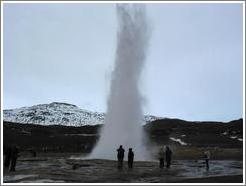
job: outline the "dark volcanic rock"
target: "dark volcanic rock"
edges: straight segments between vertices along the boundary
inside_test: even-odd
[[[187,144],[187,146],[206,147],[240,148],[242,148],[243,143],[242,139],[243,133],[243,120],[241,119],[226,123],[218,122],[191,122],[175,119],[164,119],[160,120],[157,120],[145,125],[144,128],[149,139],[149,145],[164,145],[169,144],[171,145],[182,146],[178,141],[174,141],[171,139],[178,139]],[[33,149],[40,151],[69,152],[90,152],[98,139],[99,139],[100,129],[102,125],[74,127],[70,126],[63,126],[55,125],[47,126],[27,124],[22,124],[7,122],[3,122],[3,137],[4,147],[10,144],[17,144],[22,150]]]
[[[151,141],[161,144],[168,144],[173,142],[170,141],[170,137],[184,141],[187,145],[198,146],[207,146],[222,147],[235,148],[242,147],[243,143],[242,141],[243,137],[243,120],[241,119],[232,121],[227,123],[219,122],[190,122],[182,120],[176,119],[164,119],[160,120],[157,120],[145,125],[144,127],[147,134],[149,134]]]

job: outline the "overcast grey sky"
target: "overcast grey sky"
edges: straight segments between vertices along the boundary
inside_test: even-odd
[[[106,104],[110,83],[110,73],[113,69],[115,56],[117,25],[115,4],[5,4],[3,8],[4,21],[3,36],[4,55],[3,64],[3,103],[4,109],[14,108],[56,101],[74,104],[82,108],[94,111],[106,111]],[[227,121],[240,118],[243,114],[243,4],[186,4],[147,4],[147,11],[152,29],[152,35],[142,78],[141,85],[141,90],[145,98],[145,105],[144,110],[146,114],[190,120],[208,120]]]

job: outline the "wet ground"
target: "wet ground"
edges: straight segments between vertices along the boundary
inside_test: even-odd
[[[33,157],[23,157],[19,158],[16,169],[16,172],[10,172],[5,169],[3,180],[6,184],[7,182],[26,183],[45,183],[49,182],[60,183],[118,183],[126,182],[145,183],[185,182],[207,182],[205,183],[212,182],[242,182],[243,168],[243,161],[223,160],[210,160],[210,167],[209,171],[206,170],[204,162],[201,160],[174,160],[170,169],[160,169],[158,166],[158,161],[135,161],[133,169],[128,169],[126,161],[122,170],[117,170],[117,161],[96,159],[79,159],[78,157],[64,156],[45,156]]]

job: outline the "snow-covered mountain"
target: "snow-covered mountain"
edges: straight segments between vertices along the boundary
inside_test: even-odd
[[[42,104],[36,105],[29,107],[24,107],[16,109],[4,110],[3,113],[3,120],[6,121],[20,123],[38,124],[43,125],[55,125],[76,126],[89,125],[104,124],[105,113],[94,112],[82,109],[81,109],[75,105],[64,103],[54,102],[49,104]],[[160,117],[156,117],[151,115],[145,115],[143,119],[143,124],[153,121],[157,119],[161,119]]]

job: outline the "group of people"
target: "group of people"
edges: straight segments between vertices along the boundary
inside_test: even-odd
[[[120,146],[117,150],[118,167],[120,169],[122,169],[123,165],[124,155],[125,150],[124,149],[121,144]],[[128,155],[128,168],[133,168],[134,152],[133,153],[132,148],[129,148]]]
[[[163,147],[160,149],[159,156],[160,164],[160,168],[163,168],[164,166],[164,158],[166,158],[166,167],[169,168],[170,168],[171,162],[172,153],[171,149],[167,146],[166,147],[166,152]],[[120,169],[122,169],[123,165],[124,155],[125,150],[124,149],[121,144],[120,146],[117,150],[118,167]],[[134,155],[134,151],[133,153],[132,148],[129,148],[128,155],[128,168],[133,168]]]
[[[172,156],[172,151],[167,145],[166,148],[162,147],[160,148],[159,153],[159,166],[161,169],[164,168],[165,161],[166,163],[166,168],[170,168],[171,164]],[[125,150],[124,149],[121,144],[120,146],[117,150],[118,166],[119,169],[122,169],[123,165],[124,155]],[[132,150],[132,148],[129,148],[128,155],[128,168],[133,168],[134,153]],[[206,169],[209,170],[209,165],[210,153],[209,151],[205,151],[204,154],[204,158],[206,166]]]
[[[170,168],[172,156],[172,152],[170,148],[167,146],[166,147],[166,151],[163,146],[162,148],[161,146],[159,153],[159,166],[160,168],[164,168],[164,158],[166,161],[166,167],[169,168]]]
[[[9,171],[15,171],[16,163],[18,156],[19,151],[16,145],[11,145],[13,146],[7,146],[7,147],[4,152],[5,157],[4,162],[4,167],[9,169]],[[164,168],[164,163],[166,160],[166,168],[170,168],[171,164],[172,157],[172,153],[171,149],[167,146],[165,147],[167,148],[161,147],[158,156],[159,154],[159,166],[161,169]],[[117,150],[118,168],[121,169],[123,168],[124,155],[125,151],[121,144],[120,146]],[[128,168],[133,168],[134,154],[132,148],[129,148],[128,153]],[[209,169],[209,165],[210,153],[211,152],[208,151],[204,152],[204,157],[207,170]],[[35,151],[33,155],[34,157],[36,156],[36,152]]]
[[[4,167],[9,169],[9,171],[15,171],[16,163],[18,156],[19,151],[16,145],[11,145],[13,146],[7,146],[4,152],[5,156],[4,163]]]

